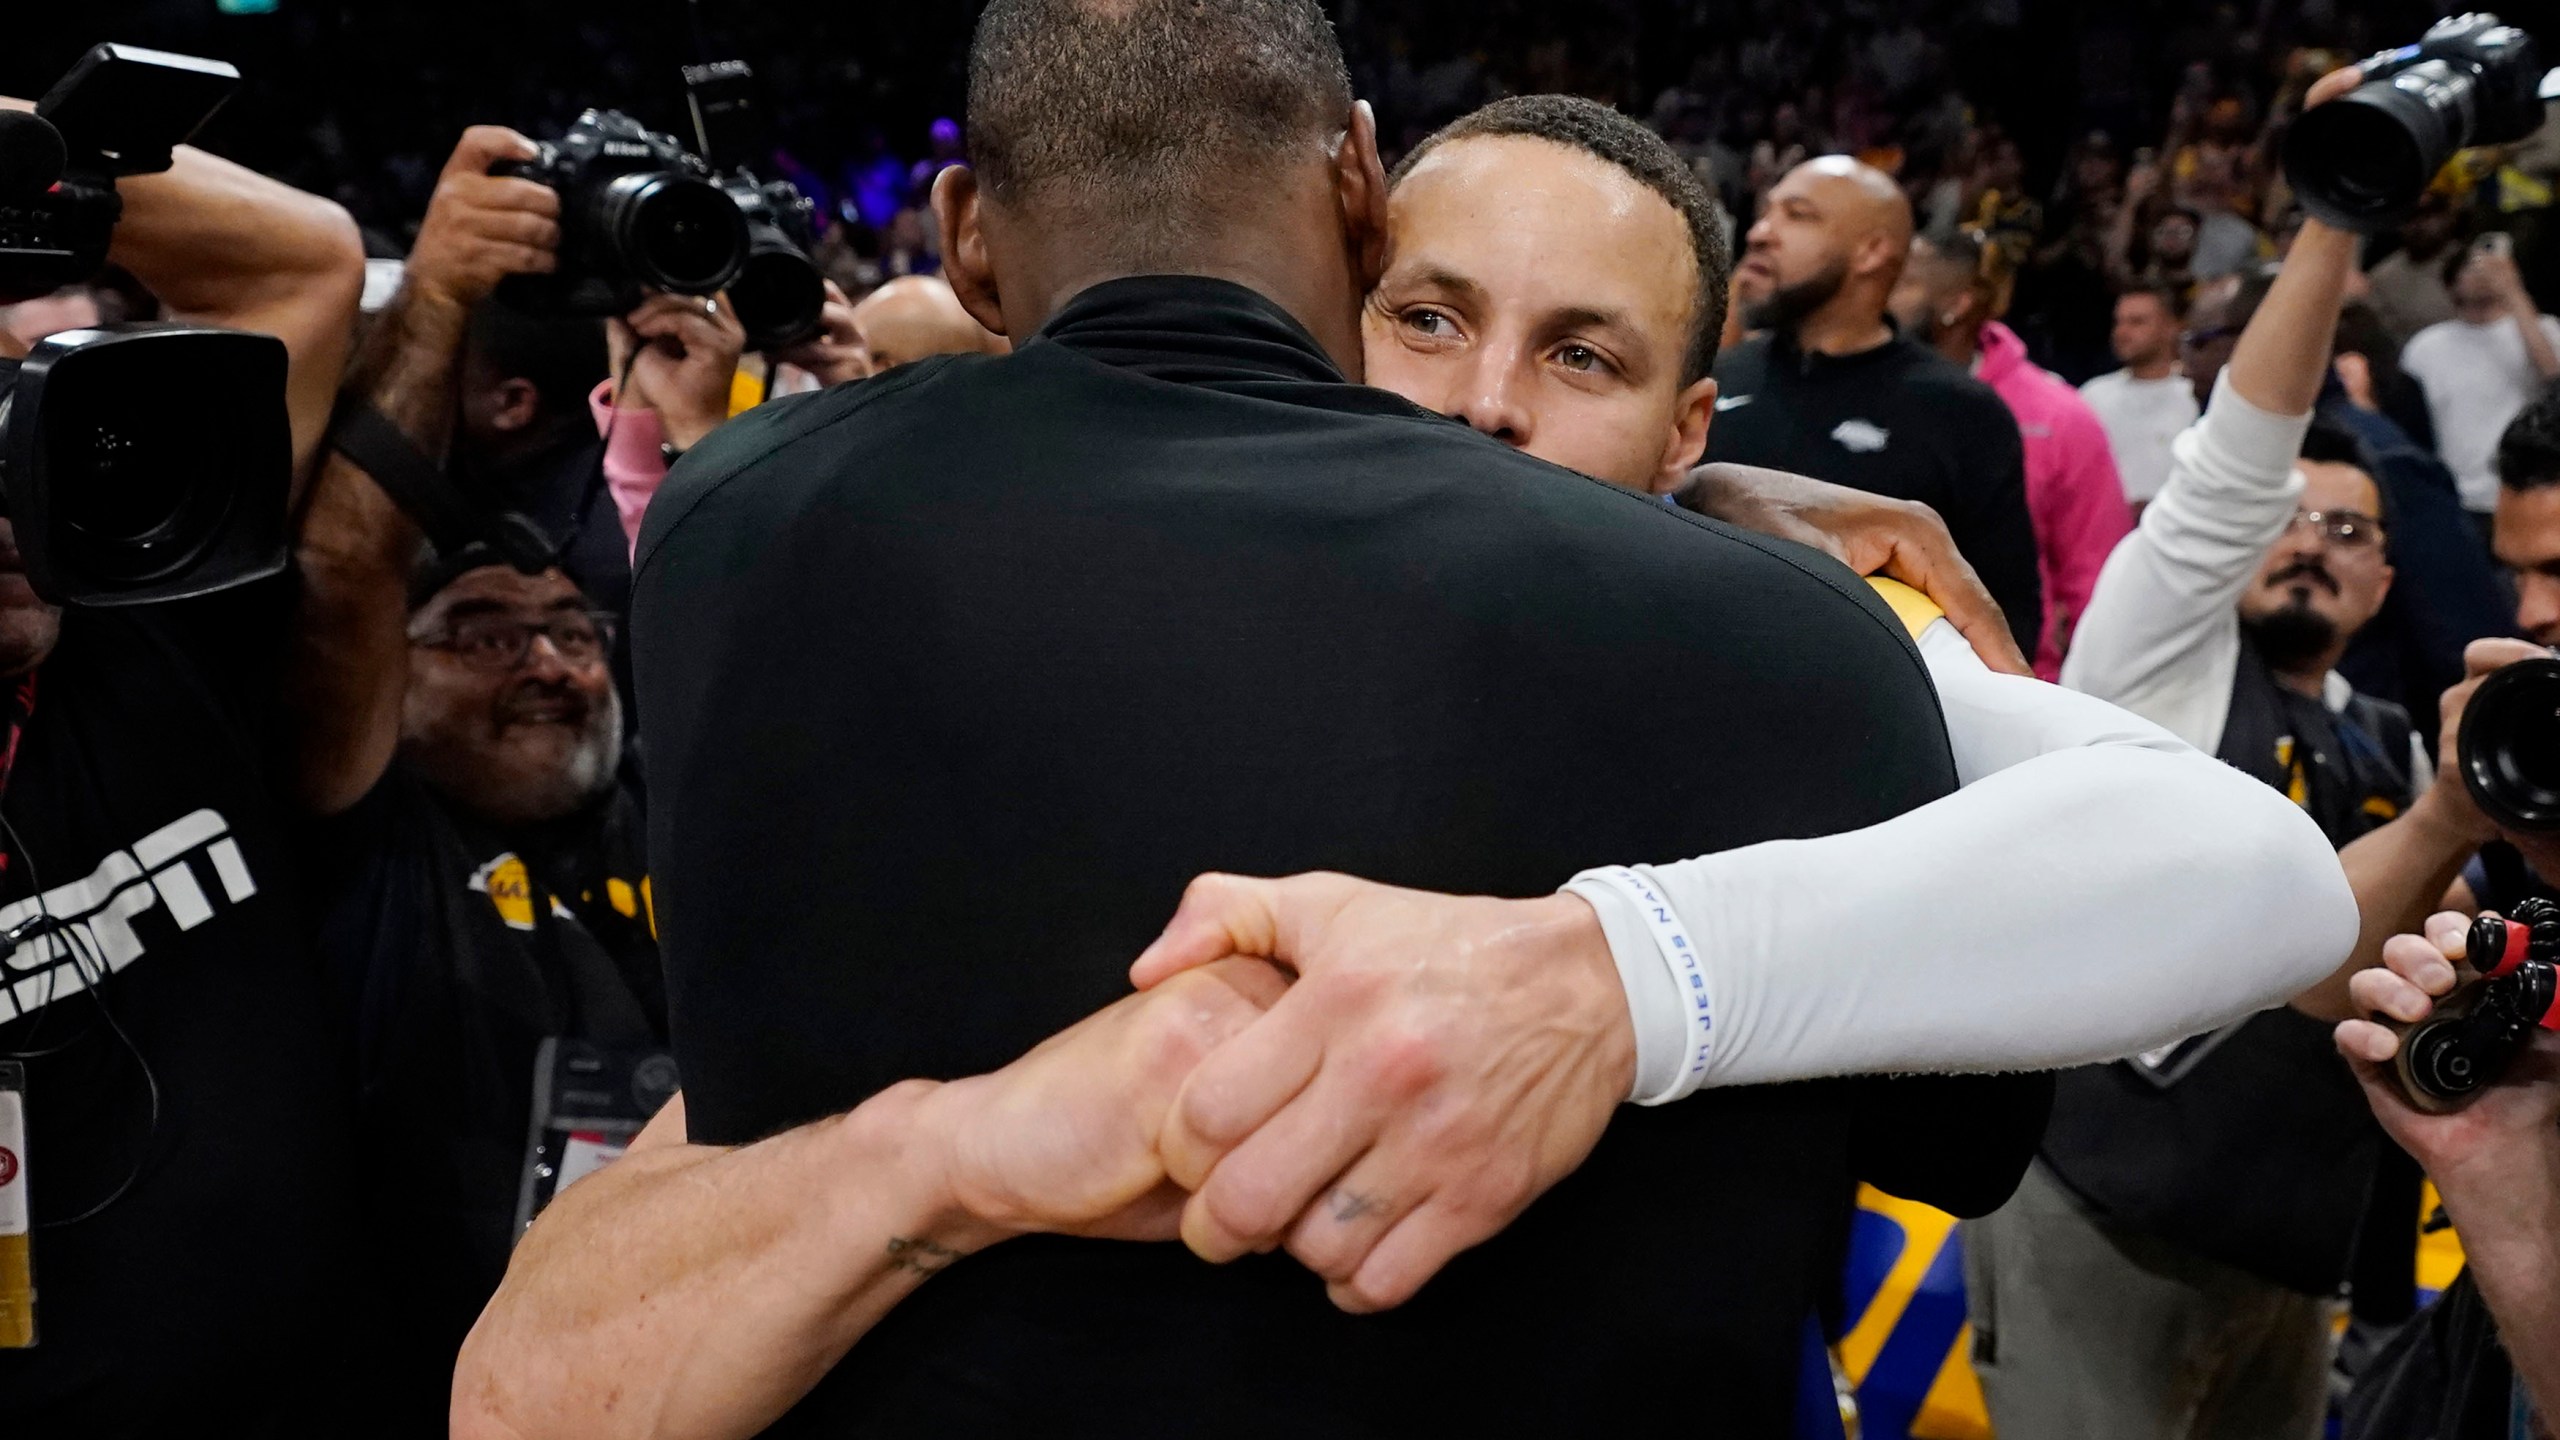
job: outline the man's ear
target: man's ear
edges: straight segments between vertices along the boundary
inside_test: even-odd
[[[997,279],[991,263],[983,221],[982,198],[972,170],[956,163],[943,169],[933,182],[931,203],[942,238],[944,274],[963,308],[986,330],[999,337],[1007,334]]]
[[[512,377],[500,381],[493,389],[488,423],[491,429],[502,434],[514,434],[524,430],[533,424],[541,409],[541,395],[537,386],[528,378]]]
[[[1356,101],[1335,155],[1337,193],[1344,224],[1345,241],[1364,295],[1384,274],[1387,244],[1388,185],[1379,150],[1374,114],[1367,101]]]
[[[1649,491],[1657,495],[1673,493],[1683,485],[1703,457],[1718,388],[1713,377],[1704,377],[1686,387],[1675,400],[1671,430]]]

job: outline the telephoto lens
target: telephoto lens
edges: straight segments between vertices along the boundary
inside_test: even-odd
[[[822,326],[825,295],[824,279],[807,253],[812,244],[814,205],[788,182],[763,183],[742,172],[723,186],[746,223],[749,237],[748,255],[728,294],[751,350],[769,352],[787,348],[817,336]]]
[[[2442,19],[2416,44],[2378,54],[2362,62],[2365,82],[2346,95],[2304,113],[2293,125],[2283,152],[2287,179],[2311,215],[2340,228],[2371,234],[2397,225],[2413,214],[2427,187],[2456,150],[2521,140],[2539,128],[2545,115],[2539,93],[2545,73],[2532,37],[2481,12]]]
[[[2538,657],[2499,669],[2483,680],[2466,707],[2457,739],[2459,768],[2467,789],[2483,812],[2505,830],[2542,833],[2560,831],[2560,658]]]

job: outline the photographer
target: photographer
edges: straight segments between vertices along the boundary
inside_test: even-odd
[[[215,1416],[229,1433],[297,1433],[340,1383],[347,1123],[334,1043],[310,964],[272,741],[287,591],[268,583],[207,599],[117,609],[57,608],[33,593],[13,543],[0,551],[0,672],[9,676],[0,925],[12,941],[0,1003],[0,1056],[25,1062],[28,1088],[24,1181],[33,1204],[38,1346],[0,1353],[0,1385],[11,1435],[106,1437],[184,1432]],[[283,340],[294,476],[302,476],[325,428],[355,316],[363,263],[355,227],[337,206],[183,147],[168,172],[121,180],[124,210],[108,253],[180,316]],[[208,449],[237,442],[215,430],[198,437]]]
[[[2379,1356],[2346,1405],[2347,1440],[2386,1440],[2419,1433],[2440,1440],[2502,1440],[2522,1434],[2547,1435],[2550,1417],[2560,1414],[2560,1040],[2544,1032],[2507,1074],[2453,1114],[2430,1114],[2413,1107],[2389,1073],[2400,1039],[2376,1019],[2341,1022],[2334,1043],[2352,1064],[2376,1118],[2431,1177],[2464,1243],[2463,1275]],[[2395,936],[2384,948],[2385,965],[2356,975],[2350,987],[2360,1012],[2406,1025],[2423,1021],[2472,969],[2466,962],[2468,917],[2442,913],[2427,920],[2423,934]]]

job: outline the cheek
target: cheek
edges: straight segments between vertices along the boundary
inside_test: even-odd
[[[1649,408],[1614,397],[1597,397],[1560,386],[1543,400],[1530,454],[1618,486],[1648,490],[1658,471],[1669,436],[1668,422],[1651,415]]]

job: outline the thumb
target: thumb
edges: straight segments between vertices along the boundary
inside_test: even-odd
[[[530,160],[538,151],[532,140],[507,127],[495,125],[474,125],[465,130],[443,169],[443,176],[487,175],[496,164],[507,161]]]
[[[1319,873],[1272,880],[1207,872],[1193,879],[1166,930],[1132,963],[1131,982],[1145,990],[1180,972],[1233,956],[1259,957],[1290,966],[1305,950],[1308,937],[1348,901],[1349,877]]]

